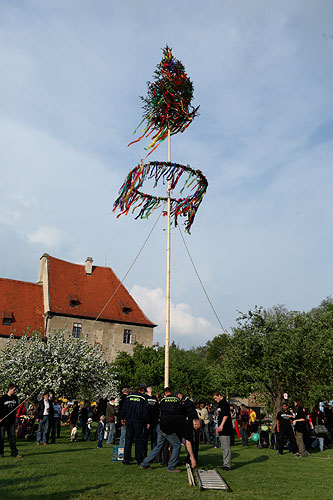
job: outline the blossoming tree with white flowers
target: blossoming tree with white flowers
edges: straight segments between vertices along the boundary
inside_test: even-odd
[[[0,391],[4,392],[8,383],[15,382],[18,387],[18,395],[22,397],[32,393],[36,395],[41,393],[45,390],[53,389],[56,394],[70,398],[83,398],[88,399],[111,396],[117,394],[116,372],[103,358],[103,352],[99,346],[89,344],[87,338],[74,338],[64,330],[55,333],[43,339],[39,333],[27,334],[19,339],[9,338],[6,347],[0,354]]]

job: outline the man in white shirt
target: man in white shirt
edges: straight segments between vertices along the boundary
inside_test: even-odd
[[[48,392],[45,392],[41,401],[39,401],[37,409],[37,415],[39,419],[39,422],[37,436],[37,445],[39,445],[41,440],[42,434],[42,427],[43,429],[43,445],[47,445],[47,433],[49,425],[50,408],[52,404],[49,401],[49,396]]]

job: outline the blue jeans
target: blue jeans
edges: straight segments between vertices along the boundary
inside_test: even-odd
[[[204,441],[206,441],[206,443],[211,444],[210,442],[209,425],[204,423],[203,424],[202,429],[203,433]]]
[[[113,440],[113,437],[115,428],[115,424],[114,422],[110,422],[106,425],[108,425],[108,430],[107,445],[111,445]]]
[[[44,424],[43,437],[43,443],[44,445],[47,441],[47,433],[49,425],[49,417],[48,415],[44,415],[43,417],[39,419],[38,429],[37,436],[37,443],[39,443],[41,439],[42,429],[42,428]]]
[[[241,427],[240,432],[242,441],[242,445],[244,446],[248,446],[248,435],[247,430],[246,430]]]
[[[167,435],[162,431],[158,425],[158,431],[157,444],[150,453],[143,461],[140,465],[143,467],[148,467],[151,462],[158,456],[166,440],[172,445],[172,453],[169,461],[167,466],[167,470],[171,470],[175,469],[178,461],[181,445],[181,444],[176,434],[171,434]]]
[[[312,444],[312,448],[316,448],[319,444],[319,448],[321,452],[322,451],[324,450],[324,438],[322,437],[317,437],[313,443]]]
[[[125,446],[126,430],[126,426],[124,425],[125,426],[121,426],[121,431],[119,443],[119,448],[124,448]]]

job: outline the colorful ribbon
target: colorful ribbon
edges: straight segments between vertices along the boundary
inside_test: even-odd
[[[193,170],[191,167],[169,162],[161,162],[155,161],[145,164],[140,164],[130,171],[119,191],[119,195],[113,206],[113,211],[119,211],[118,217],[123,214],[127,215],[130,210],[134,213],[137,209],[139,212],[135,219],[142,218],[148,218],[151,213],[167,201],[168,197],[157,197],[138,191],[146,180],[153,179],[155,188],[161,179],[164,185],[170,181],[170,191],[175,188],[182,175],[186,172],[189,174],[180,192],[182,194],[185,188],[190,188],[193,193],[185,198],[171,198],[171,215],[176,227],[178,222],[178,217],[186,217],[185,227],[185,231],[189,233],[197,211],[206,192],[208,185],[207,179],[200,170]],[[168,215],[165,210],[162,215]]]
[[[148,92],[147,97],[140,97],[144,103],[143,108],[144,112],[142,121],[134,132],[134,135],[140,126],[146,121],[146,125],[139,138],[131,142],[128,146],[137,142],[146,137],[151,136],[151,143],[144,149],[149,151],[148,156],[167,138],[169,128],[171,136],[184,131],[190,124],[198,113],[199,106],[195,108],[190,104],[193,98],[193,85],[186,73],[183,64],[178,60],[174,58],[170,49],[167,45],[163,50],[163,57],[155,72],[155,82],[148,82]]]

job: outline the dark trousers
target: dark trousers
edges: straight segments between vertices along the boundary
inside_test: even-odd
[[[124,462],[129,464],[131,457],[131,449],[133,441],[135,441],[135,458],[138,464],[141,464],[144,458],[143,453],[144,431],[144,424],[140,422],[136,421],[126,421],[126,434],[124,452]]]
[[[58,425],[60,418],[54,418],[52,424],[51,441],[52,444],[55,444],[57,429],[58,429]]]
[[[233,427],[232,432],[230,438],[230,445],[233,446],[234,446],[235,442],[235,430]]]
[[[286,441],[286,439],[289,439],[293,453],[295,453],[296,446],[296,442],[293,430],[289,425],[286,429],[281,426],[279,434],[278,443],[278,449],[279,453],[283,453],[284,445]]]
[[[157,442],[157,429],[158,423],[154,423],[152,424],[151,424],[149,429],[145,428],[144,431],[143,453],[144,458],[145,457],[147,456],[148,446],[148,442],[150,438],[151,444],[151,450],[156,446]]]
[[[18,455],[18,451],[16,447],[15,425],[15,421],[12,425],[8,426],[0,426],[0,455],[4,455],[4,448],[5,432],[7,429],[8,441],[9,439],[9,444],[11,451],[11,456],[15,457]]]
[[[168,463],[170,458],[171,454],[172,445],[170,444],[168,440],[165,440],[164,444],[160,452],[160,461],[163,466],[167,466]]]
[[[49,417],[49,422],[46,434],[46,443],[49,443],[49,439],[51,431],[52,427],[53,429],[54,421],[53,416],[49,416],[48,419]]]

